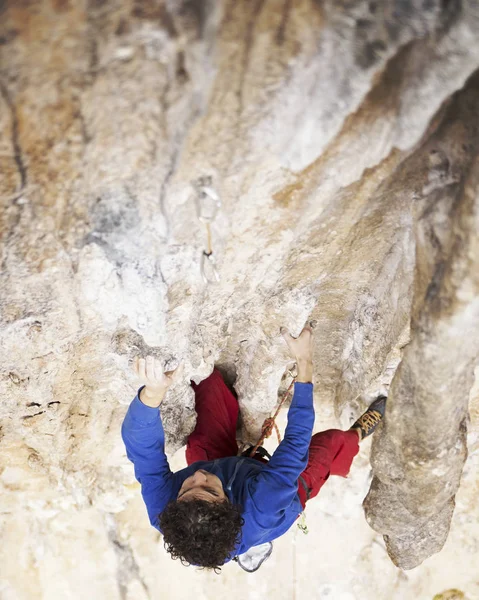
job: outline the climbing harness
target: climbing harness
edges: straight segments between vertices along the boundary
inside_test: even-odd
[[[251,451],[253,450],[254,446],[250,444],[245,450],[240,453],[241,456],[252,458],[256,458],[263,462],[269,462],[271,456],[267,450],[263,446],[259,446],[256,451],[256,455],[251,456]]]
[[[219,195],[212,186],[212,181],[211,177],[203,177],[192,183],[196,191],[195,200],[198,220],[205,226],[206,240],[205,247],[202,252],[200,262],[200,270],[204,283],[210,283],[219,282],[219,275],[216,269],[216,263],[213,255],[211,225],[214,221],[221,207],[221,201]]]

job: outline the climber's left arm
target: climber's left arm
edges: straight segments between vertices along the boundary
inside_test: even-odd
[[[136,358],[134,365],[135,371],[139,377],[146,385],[140,388],[137,395],[131,403],[124,420],[122,427],[122,435],[126,448],[128,457],[134,464],[135,476],[141,485],[142,495],[146,505],[151,522],[154,526],[158,526],[158,516],[171,498],[172,489],[172,475],[164,449],[164,432],[159,407],[165,396],[168,389],[178,378],[181,372],[181,368],[164,374],[160,362],[149,355],[146,360]]]
[[[127,456],[134,464],[135,477],[141,485],[141,491],[152,525],[157,526],[158,515],[163,511],[171,496],[172,475],[164,449],[164,432],[159,408],[147,406],[140,399],[141,393],[146,388],[141,388],[129,407],[122,426],[122,437],[126,447]]]

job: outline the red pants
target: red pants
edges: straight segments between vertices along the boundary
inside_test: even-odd
[[[188,466],[197,461],[210,461],[215,459],[237,455],[236,428],[239,409],[237,400],[225,384],[219,371],[215,370],[208,378],[197,385],[192,383],[195,392],[197,419],[196,427],[188,439],[186,451],[186,458]],[[304,509],[307,500],[316,496],[330,475],[347,476],[352,462],[359,450],[359,440],[356,432],[331,429],[313,435],[310,442],[308,465],[301,475],[304,484],[298,482],[298,493]]]

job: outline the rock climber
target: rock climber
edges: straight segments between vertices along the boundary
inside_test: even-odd
[[[174,371],[164,372],[160,361],[150,356],[135,359],[134,368],[143,385],[129,407],[122,426],[122,436],[145,502],[151,524],[163,533],[165,546],[170,555],[183,563],[217,570],[227,562],[255,547],[278,538],[288,530],[305,508],[306,502],[315,497],[330,475],[347,476],[361,440],[373,433],[385,412],[386,396],[378,397],[348,431],[332,429],[312,435],[314,420],[313,389],[312,330],[308,323],[296,339],[283,327],[281,332],[296,362],[297,374],[284,438],[267,463],[262,451],[253,457],[239,456],[236,435],[239,402],[217,369],[198,385],[191,383],[195,393],[197,423],[187,442],[186,453],[187,467],[174,473],[170,470],[164,447],[164,432],[159,408],[169,388],[180,376],[181,366]]]

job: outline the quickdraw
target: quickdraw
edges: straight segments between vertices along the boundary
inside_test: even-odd
[[[192,184],[196,191],[195,200],[198,220],[205,226],[206,239],[205,248],[203,249],[200,261],[200,271],[205,284],[210,283],[219,282],[220,278],[216,267],[216,263],[213,255],[211,225],[214,221],[221,207],[221,201],[219,195],[212,186],[212,181],[211,177],[202,177]]]
[[[301,530],[303,534],[307,535],[309,532],[306,521],[306,516],[305,511],[303,511],[300,516],[300,520],[297,524],[297,528]]]

